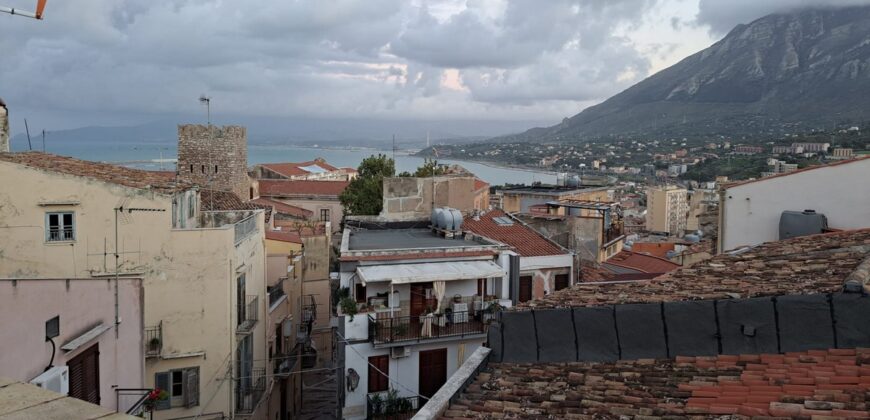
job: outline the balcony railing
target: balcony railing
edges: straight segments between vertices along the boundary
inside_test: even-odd
[[[290,375],[290,373],[294,371],[300,359],[300,351],[297,345],[292,348],[276,354],[272,356],[273,370],[273,375],[280,377],[285,377]]]
[[[234,224],[234,231],[235,245],[239,244],[246,238],[256,231],[257,227],[257,220],[254,214]]]
[[[369,315],[369,336],[375,344],[389,344],[409,342],[417,342],[448,337],[461,337],[486,333],[486,324],[482,318],[485,312],[479,311],[476,315],[471,312],[457,312],[426,316],[415,316],[391,317],[378,319]]]
[[[118,412],[134,416],[144,417],[152,411],[153,407],[148,405],[148,396],[154,390],[143,388],[116,388],[116,405]]]
[[[284,283],[287,279],[286,277],[282,277],[275,285],[269,287],[269,304],[270,308],[283,297],[287,295],[286,294],[283,287]]]
[[[236,405],[236,415],[248,415],[254,412],[263,396],[266,388],[266,373],[265,368],[253,368],[248,370],[244,369],[240,369],[241,375],[250,375],[240,377],[236,379],[235,399]]]
[[[155,326],[149,327],[145,327],[145,357],[159,357],[161,353],[163,341],[162,334],[162,320]]]
[[[317,304],[314,295],[304,295],[300,297],[300,302],[302,318],[302,323],[312,322],[316,320],[316,314]]]
[[[238,303],[237,308],[238,323],[236,333],[238,334],[246,334],[250,332],[258,321],[258,313],[259,309],[258,296],[254,295],[247,295],[245,301],[247,303]]]
[[[68,228],[53,228],[49,229],[48,236],[47,240],[50,242],[55,241],[74,241],[74,231],[72,227]]]
[[[367,419],[380,420],[404,420],[412,418],[419,409],[421,404],[419,396],[407,397],[397,397],[393,391],[388,392],[372,393],[367,396]]]

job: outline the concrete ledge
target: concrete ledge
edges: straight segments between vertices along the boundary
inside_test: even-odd
[[[431,420],[438,419],[450,405],[452,399],[456,397],[477,375],[481,368],[485,366],[489,356],[491,349],[484,347],[480,347],[472,354],[446,382],[438,391],[415,415],[411,420]]]

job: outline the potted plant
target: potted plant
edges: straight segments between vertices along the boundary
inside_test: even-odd
[[[143,404],[144,411],[148,412],[153,411],[159,401],[164,401],[169,397],[167,392],[159,388],[155,388],[147,394]]]
[[[376,417],[382,414],[384,401],[380,393],[374,393],[369,398],[369,402],[371,413],[369,414],[373,417]]]
[[[349,321],[353,323],[354,315],[358,313],[358,309],[356,301],[352,297],[346,296],[340,300],[339,304],[339,308],[342,315],[346,315],[350,316]]]
[[[159,351],[160,345],[160,338],[156,337],[153,337],[149,342],[149,351],[151,352],[155,352]]]

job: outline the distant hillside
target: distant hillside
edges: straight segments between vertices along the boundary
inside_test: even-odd
[[[501,137],[496,141],[560,141],[613,136],[652,136],[661,137],[776,134],[798,132],[870,121],[870,6],[835,9],[806,9],[794,13],[769,15],[746,25],[739,25],[720,41],[595,106],[589,108],[555,126],[532,129],[520,134]]]

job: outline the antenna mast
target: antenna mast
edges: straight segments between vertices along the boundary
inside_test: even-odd
[[[28,147],[30,151],[32,151],[32,147],[31,138],[30,136],[28,124],[26,118],[24,120],[26,131],[28,142]]]

